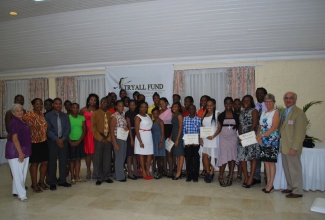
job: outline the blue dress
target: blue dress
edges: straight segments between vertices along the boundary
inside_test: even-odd
[[[151,130],[152,132],[153,141],[154,151],[154,156],[166,156],[165,149],[165,141],[163,141],[161,149],[158,149],[160,142],[162,134],[161,128],[160,127],[160,123],[161,119],[159,119],[155,122],[154,122]]]
[[[184,146],[182,137],[182,133],[181,131],[181,136],[178,142],[178,146],[176,146],[174,145],[171,151],[174,156],[184,156]],[[177,138],[179,129],[178,115],[182,115],[180,113],[179,114],[173,117],[172,118],[172,141],[175,142]]]
[[[277,162],[277,157],[279,149],[279,133],[277,128],[275,131],[268,136],[266,136],[262,138],[262,142],[260,158],[261,161],[272,162]],[[271,111],[273,112],[263,112],[260,118],[260,123],[261,129],[260,133],[263,134],[271,128],[274,115],[276,111],[276,110]]]

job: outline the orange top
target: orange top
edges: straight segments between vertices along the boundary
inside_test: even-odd
[[[200,108],[197,113],[197,115],[199,118],[203,118],[203,117],[205,113],[207,111],[202,108]]]
[[[43,142],[47,140],[47,136],[46,133],[48,124],[47,123],[42,113],[38,114],[33,111],[31,111],[24,114],[23,119],[30,127],[31,129],[31,139],[32,143],[39,143]]]

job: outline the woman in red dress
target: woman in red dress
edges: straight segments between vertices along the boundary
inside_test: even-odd
[[[93,112],[97,110],[99,106],[99,99],[98,95],[92,93],[91,95],[90,93],[87,99],[86,106],[81,109],[79,113],[79,114],[84,116],[85,117],[86,127],[86,133],[84,137],[84,148],[86,156],[86,160],[87,172],[86,179],[91,179],[91,170],[90,170],[92,158],[93,158],[94,150],[94,138],[91,129],[91,119]]]

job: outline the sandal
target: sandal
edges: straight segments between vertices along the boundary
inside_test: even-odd
[[[242,178],[242,176],[241,175],[237,175],[236,181],[239,182],[241,182]]]
[[[226,187],[226,185],[224,181],[224,179],[219,177],[218,180],[221,187]]]
[[[89,172],[91,171],[87,172],[86,179],[89,180],[91,179],[91,172]]]
[[[233,178],[230,178],[230,176],[228,176],[226,184],[227,186],[231,186],[232,184]]]
[[[31,185],[31,189],[36,193],[39,193],[44,192],[37,186],[39,185]]]
[[[39,187],[43,190],[48,190],[49,189],[47,185],[43,182],[44,183],[39,182],[38,184],[38,188]]]
[[[204,178],[206,176],[207,172],[206,170],[203,170],[200,175],[200,177]]]
[[[71,179],[71,184],[75,185],[76,184],[76,180],[75,179]]]

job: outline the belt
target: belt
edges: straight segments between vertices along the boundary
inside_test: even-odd
[[[151,129],[149,130],[144,129],[140,129],[138,130],[147,131],[151,131]]]

